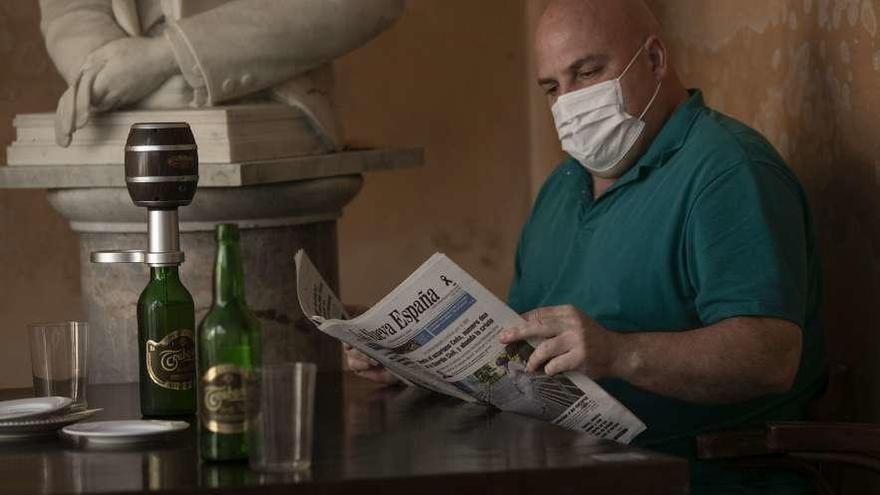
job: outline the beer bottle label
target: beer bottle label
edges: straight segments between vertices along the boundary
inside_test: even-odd
[[[151,340],[147,340],[146,351],[146,365],[149,376],[153,383],[163,388],[171,390],[191,390],[194,385],[195,359],[195,342],[192,330],[182,329],[168,334],[158,342]]]
[[[224,434],[241,433],[245,431],[246,404],[246,387],[247,373],[235,364],[222,364],[210,368],[202,377],[201,415],[203,424],[209,431]]]

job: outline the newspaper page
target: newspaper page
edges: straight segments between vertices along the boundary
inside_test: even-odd
[[[296,256],[298,298],[303,314],[314,322],[320,330],[362,352],[378,362],[399,378],[405,382],[474,403],[477,399],[463,393],[458,389],[427,372],[414,368],[403,358],[373,342],[362,338],[350,331],[352,321],[343,322],[339,320],[348,320],[349,316],[344,306],[326,283],[304,251],[300,250]]]
[[[303,311],[322,331],[370,356],[402,379],[416,385],[465,400],[482,402],[504,410],[542,419],[566,428],[627,444],[646,428],[638,418],[583,373],[569,372],[552,376],[526,372],[526,363],[539,340],[505,345],[498,342],[498,334],[504,329],[524,323],[521,317],[442,253],[435,254],[381,301],[360,316],[349,320],[344,307],[320,275],[302,250],[296,254],[298,298]]]

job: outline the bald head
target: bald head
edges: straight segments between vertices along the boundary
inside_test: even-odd
[[[620,75],[613,70],[624,68],[619,64],[626,64],[639,47],[653,36],[660,37],[660,23],[642,0],[553,0],[544,12],[539,21],[535,38],[539,77],[545,78],[561,68],[575,64],[601,66],[609,70],[606,79]],[[584,62],[601,62],[597,64],[584,64]]]
[[[597,44],[610,45],[628,43],[634,46],[644,41],[651,35],[660,35],[660,25],[653,13],[642,0],[553,0],[541,16],[536,37],[539,41],[552,42],[560,36],[582,36]]]
[[[687,93],[669,62],[667,49],[662,39],[660,23],[643,0],[553,0],[540,18],[535,38],[535,48],[538,82],[546,94],[551,105],[562,95],[620,77],[626,110],[631,115],[642,116],[647,126],[639,141],[623,164],[611,174],[616,174],[632,164],[649,145],[653,138],[677,106],[687,98]],[[631,65],[624,77],[624,71],[631,61]]]

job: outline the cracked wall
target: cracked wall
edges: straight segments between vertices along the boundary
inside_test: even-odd
[[[880,281],[880,83],[880,41],[878,23],[880,0],[744,0],[740,1],[654,0],[652,5],[663,23],[674,61],[687,85],[703,89],[708,105],[750,124],[769,138],[797,173],[809,194],[820,237],[824,265],[825,323],[831,361],[851,367],[853,384],[862,396],[854,405],[859,418],[880,420]]]

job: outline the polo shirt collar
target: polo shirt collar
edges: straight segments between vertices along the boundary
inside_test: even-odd
[[[605,192],[600,200],[612,192],[630,183],[640,179],[650,170],[662,167],[675,152],[682,147],[696,119],[706,107],[700,90],[694,89],[688,91],[690,97],[676,109],[661,129],[647,150],[634,166],[616,181],[614,185]],[[592,179],[587,172],[588,182],[592,185]]]
[[[659,168],[667,161],[668,157],[682,147],[694,122],[701,112],[706,108],[701,90],[693,89],[688,91],[690,97],[676,109],[661,129],[643,156],[638,160],[633,168]]]

